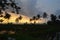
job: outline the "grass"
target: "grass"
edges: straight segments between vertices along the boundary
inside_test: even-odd
[[[58,32],[60,31],[60,26],[59,28],[60,25],[56,26],[58,25],[53,25],[41,24],[43,25],[37,24],[22,24],[24,25],[17,24],[19,25],[13,24],[0,24],[0,30],[4,30],[3,29],[7,30],[7,31],[12,29],[12,30],[16,31],[16,34],[12,35],[8,35],[6,36],[5,34],[6,37],[10,37],[8,36],[13,37],[17,39],[15,40],[45,40],[46,39],[46,35],[49,33]],[[0,36],[4,36],[4,35],[0,35]]]

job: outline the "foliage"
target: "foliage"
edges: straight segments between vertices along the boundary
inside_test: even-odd
[[[51,14],[51,20],[54,21],[58,18],[53,14]]]
[[[19,13],[19,9],[22,9],[16,5],[15,0],[9,0],[10,2],[9,4],[7,0],[0,0],[0,13],[1,13],[3,9],[4,12],[7,8],[12,7],[13,9],[17,9],[16,10],[17,15]]]
[[[58,17],[60,20],[60,15]]]
[[[37,19],[40,19],[41,16],[38,14],[37,15]]]
[[[43,14],[43,18],[47,18],[47,13],[45,11]]]
[[[20,16],[17,18],[21,20],[22,18],[22,16]]]
[[[5,18],[9,19],[11,15],[7,13],[6,13],[4,17]]]
[[[1,24],[4,20],[0,19]]]

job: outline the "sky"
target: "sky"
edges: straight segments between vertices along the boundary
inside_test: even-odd
[[[59,15],[60,13],[60,0],[18,0],[16,1],[17,3],[21,8],[21,10],[20,10],[22,13],[23,14],[31,17],[32,16],[39,14],[42,14],[43,12],[47,12],[47,14],[53,14],[51,13]]]

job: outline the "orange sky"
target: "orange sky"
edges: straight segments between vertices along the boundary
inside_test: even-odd
[[[23,17],[22,20],[19,20],[18,24],[29,23],[27,24],[34,23],[34,20],[30,22],[30,18],[26,16],[19,14],[17,14],[9,12],[9,13],[11,16],[9,20],[2,17],[0,17],[0,19],[3,19],[5,21],[1,22],[6,24],[7,23],[12,23],[16,24],[16,20],[15,22],[16,18],[17,18],[21,15]],[[45,21],[42,17],[40,21],[40,19],[36,21],[36,23],[40,23],[40,24],[45,22]],[[3,13],[3,15],[4,15],[4,14]]]

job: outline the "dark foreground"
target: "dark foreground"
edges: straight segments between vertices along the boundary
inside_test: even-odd
[[[60,39],[60,25],[53,25],[41,24],[42,25],[38,24],[25,24],[21,25],[17,24],[19,25],[13,24],[0,24],[0,40],[60,40],[59,37]],[[3,32],[3,33],[2,34],[2,32]]]

